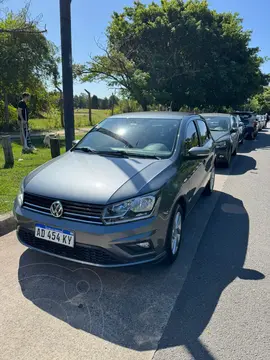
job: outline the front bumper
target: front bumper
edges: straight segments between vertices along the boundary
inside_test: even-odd
[[[216,148],[216,162],[219,163],[226,162],[228,158],[228,149],[226,148]]]
[[[134,265],[150,262],[157,261],[164,257],[165,253],[165,242],[168,223],[168,219],[157,215],[150,218],[127,223],[107,226],[103,225],[90,224],[57,218],[28,210],[22,207],[15,200],[14,209],[14,215],[17,222],[17,236],[19,241],[26,246],[41,252],[55,256],[84,264],[101,267],[114,267]],[[35,236],[35,224],[39,223],[61,229],[69,230],[75,232],[75,244],[73,249],[66,246],[37,238]],[[150,248],[145,248],[137,245],[145,242],[149,242]]]

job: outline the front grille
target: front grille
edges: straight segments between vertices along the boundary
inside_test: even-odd
[[[107,251],[98,247],[88,246],[79,245],[75,244],[74,248],[70,248],[63,245],[40,239],[35,237],[34,233],[28,230],[20,229],[18,233],[19,238],[24,244],[34,248],[67,258],[72,260],[83,261],[87,263],[97,264],[102,265],[114,265],[122,263]]]
[[[61,201],[64,210],[62,218],[70,220],[74,220],[82,222],[93,223],[98,224],[102,224],[102,220],[101,218],[104,207],[103,205],[95,205],[83,203],[51,198],[35,195],[28,193],[24,193],[24,200],[23,207],[27,208],[27,209],[46,214],[51,216],[50,208],[53,202],[59,200]]]

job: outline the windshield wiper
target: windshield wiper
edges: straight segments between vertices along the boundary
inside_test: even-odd
[[[98,152],[88,147],[76,147],[71,150],[73,151],[82,151],[88,153],[92,153],[96,154]]]
[[[88,147],[77,147],[71,150],[74,151],[82,151],[88,153],[97,154],[95,155],[105,156],[126,157],[126,158],[131,157],[146,158],[150,158],[160,160],[161,158],[155,155],[148,154],[144,154],[130,153],[123,150],[118,150],[114,151],[104,150],[105,151],[100,150],[100,151],[92,149]]]
[[[104,155],[104,156],[108,155],[111,156],[123,157],[127,157],[130,155],[125,151],[118,150],[114,151],[104,151],[106,150],[102,151],[102,150],[100,151],[95,151],[95,153],[102,156]]]
[[[154,159],[161,160],[162,158],[155,155],[147,154],[142,154],[132,153],[127,154],[132,157],[145,158],[149,158]]]

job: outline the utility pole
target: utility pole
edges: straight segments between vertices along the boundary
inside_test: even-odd
[[[71,29],[71,0],[60,0],[60,14],[61,36],[62,65],[63,92],[64,96],[63,95],[64,114],[65,132],[66,150],[68,151],[72,146],[72,142],[75,138],[74,123],[74,116],[73,93],[73,84],[72,61],[72,52]]]
[[[89,117],[89,123],[92,127],[92,108],[91,95],[89,91],[85,89],[85,91],[88,95],[88,101]]]
[[[59,91],[60,95],[59,103],[60,107],[60,111],[61,125],[63,129],[64,127],[64,118],[63,103],[63,93],[61,89],[61,87],[60,89],[57,85],[56,88]]]

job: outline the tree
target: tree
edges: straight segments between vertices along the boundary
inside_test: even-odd
[[[92,100],[92,109],[98,109],[99,107],[98,97],[95,95],[93,95]]]
[[[257,94],[249,100],[249,104],[248,104],[251,110],[255,111],[261,114],[265,114],[265,113],[270,111],[270,87],[268,86],[266,87],[265,87],[261,93]]]
[[[136,100],[145,110],[149,104],[156,103],[167,106],[172,102],[173,109],[177,110],[184,105],[191,107],[203,107],[211,105],[218,109],[223,106],[236,106],[245,102],[247,98],[260,91],[263,85],[267,84],[268,77],[262,74],[260,67],[264,61],[258,54],[259,48],[249,48],[251,32],[243,30],[242,21],[237,14],[227,13],[218,13],[214,10],[209,9],[207,1],[191,0],[161,0],[161,4],[152,3],[146,6],[137,1],[133,7],[125,7],[122,13],[114,13],[107,31],[108,42],[103,55],[94,57],[91,61],[77,69],[83,81],[105,80],[111,86],[117,86],[125,90],[130,97]]]
[[[43,85],[43,81],[52,76],[56,82],[58,75],[57,62],[58,60],[56,47],[46,39],[42,32],[38,30],[37,23],[28,19],[28,7],[26,7],[17,14],[11,12],[7,14],[5,18],[0,20],[0,89],[1,95],[4,97],[6,108],[8,104],[8,99],[10,95],[20,93],[26,89],[35,89],[37,85]],[[8,115],[6,112],[6,123],[8,123]]]
[[[103,98],[105,99],[99,99],[99,108],[102,109],[108,109],[109,107],[109,101],[107,97]]]
[[[111,110],[114,106],[118,105],[119,101],[119,100],[116,96],[112,94],[109,99],[109,103],[108,105]]]

